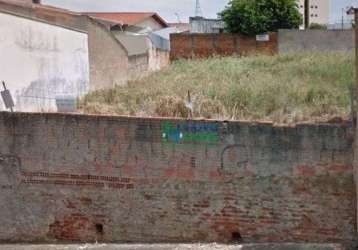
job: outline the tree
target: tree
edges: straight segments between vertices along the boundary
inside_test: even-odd
[[[302,24],[303,20],[302,16],[299,11],[297,0],[231,0],[225,10],[218,14],[220,15],[226,24],[226,27],[229,32],[247,35],[255,35],[275,31],[279,29],[290,29],[294,28],[297,29]]]
[[[309,29],[318,30],[327,30],[327,25],[320,24],[316,23],[312,23],[309,25]]]

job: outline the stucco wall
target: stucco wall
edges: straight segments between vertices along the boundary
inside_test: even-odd
[[[149,52],[149,70],[151,71],[155,71],[160,70],[170,65],[170,52],[165,50],[158,49],[152,46]]]
[[[118,31],[110,31],[97,22],[89,19],[88,31],[89,39],[90,62],[91,82],[90,86],[92,90],[111,88],[116,85],[126,85],[128,80],[135,80],[147,75],[150,71],[159,70],[169,64],[169,52],[157,49],[150,39],[144,35],[139,36]]]
[[[145,76],[149,74],[150,72],[159,70],[169,65],[170,63],[169,55],[169,51],[158,49],[152,40],[152,39],[145,35],[137,35],[122,33],[115,33],[116,38],[123,44],[126,49],[128,53],[128,80],[135,80]],[[134,48],[136,44],[140,47]]]
[[[351,242],[355,237],[355,188],[353,176],[353,130],[346,124],[299,125],[292,127],[275,127],[270,124],[257,124],[230,122],[147,119],[121,117],[67,116],[56,114],[22,114],[0,113],[0,241],[72,241],[173,242],[227,242],[240,239],[245,242]]]
[[[311,50],[325,51],[352,52],[355,50],[355,37],[354,30],[289,30],[279,30],[278,35],[279,53],[296,52]]]
[[[129,66],[128,57],[126,50],[114,36],[114,35],[99,23],[89,19],[88,22],[89,50],[90,66],[91,90],[110,88],[116,85],[125,85],[129,77],[128,70]]]
[[[160,70],[166,67],[170,64],[170,51],[161,49],[156,47],[156,46],[152,40],[152,38],[147,37],[148,47],[149,47],[148,52],[148,67],[149,71],[155,71]]]
[[[1,56],[0,65],[0,79],[5,81],[13,96],[16,103],[15,109],[21,111],[57,111],[55,100],[56,96],[80,96],[86,93],[89,88],[89,67],[87,38],[86,34],[57,26],[51,25],[12,15],[0,13],[0,52]],[[3,108],[1,101],[0,110]]]
[[[128,80],[136,80],[148,75],[149,71],[149,52],[145,53],[147,54],[134,55],[129,57],[129,66],[127,74],[128,74]]]
[[[154,18],[150,17],[151,18],[148,18],[141,22],[135,25],[137,26],[145,28],[149,27],[152,31],[156,31],[164,28],[166,28],[162,26],[164,25],[159,24]]]
[[[225,28],[225,24],[223,20],[217,19],[208,19],[200,17],[190,17],[190,33],[223,33]]]

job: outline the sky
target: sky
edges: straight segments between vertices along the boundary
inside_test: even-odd
[[[194,15],[195,7],[195,0],[43,0],[44,5],[45,4],[53,5],[77,11],[109,11],[113,12],[118,11],[147,11],[156,12],[169,22],[176,22],[178,18],[177,18],[176,12],[179,16],[181,22],[188,22],[188,17]],[[200,0],[202,11],[204,16],[213,18],[217,17],[217,13],[224,9],[229,0]],[[342,15],[342,8],[354,5],[358,7],[358,0],[331,0],[331,23],[340,22]],[[330,0],[322,0],[326,2]]]

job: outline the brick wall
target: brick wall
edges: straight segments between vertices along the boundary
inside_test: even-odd
[[[270,55],[278,53],[277,33],[270,34],[270,41],[266,42],[257,42],[255,37],[247,37],[225,33],[221,34],[188,34],[182,33],[180,34],[171,34],[170,38],[171,44],[171,59],[173,60],[183,58],[192,58],[194,57],[205,58],[217,55],[228,56],[233,55],[262,54],[266,54]]]
[[[195,121],[47,114],[0,113],[0,241],[64,242],[71,241],[141,242],[227,242],[240,239],[245,242],[351,242],[355,237],[355,189],[353,177],[353,131],[347,124],[300,125],[293,127],[275,127],[270,124],[255,124],[234,122]]]

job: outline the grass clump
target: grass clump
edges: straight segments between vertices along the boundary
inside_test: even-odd
[[[188,117],[189,111],[185,105],[189,90],[193,104],[193,117],[198,118],[206,118],[232,120],[265,120],[280,123],[291,123],[309,121],[325,121],[334,117],[349,118],[351,101],[349,90],[354,81],[354,56],[349,54],[316,52],[314,53],[298,53],[273,56],[258,56],[242,58],[232,57],[185,61],[177,61],[167,68],[142,79],[135,81],[129,82],[127,86],[118,86],[112,89],[92,92],[83,98],[80,105],[85,113],[145,116]]]

